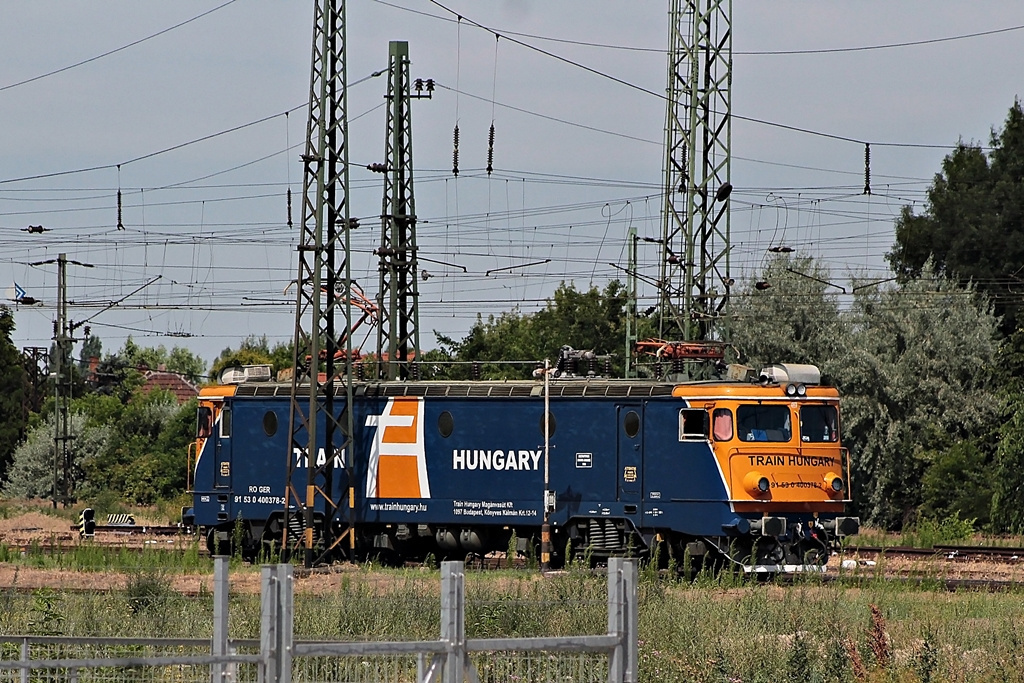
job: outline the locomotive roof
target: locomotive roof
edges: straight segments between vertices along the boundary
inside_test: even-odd
[[[724,394],[757,389],[766,393],[777,394],[779,387],[764,387],[748,382],[728,380],[705,380],[686,382],[670,382],[635,379],[581,378],[551,378],[549,384],[551,397],[624,397],[693,396],[706,393],[712,387]],[[382,397],[408,396],[427,397],[543,397],[544,384],[542,380],[432,380],[428,381],[362,381],[352,382],[355,396]],[[200,395],[209,397],[220,396],[254,397],[290,396],[291,382],[247,382],[234,385],[214,385],[203,388]],[[346,391],[345,382],[339,381],[334,384],[334,396],[343,396]]]

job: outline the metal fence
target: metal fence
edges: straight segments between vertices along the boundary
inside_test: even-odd
[[[228,638],[228,558],[216,558],[214,577],[213,639],[127,638],[92,638],[45,636],[0,636],[0,683],[339,683],[343,681],[365,683],[485,683],[514,680],[529,683],[604,681],[622,683],[637,681],[637,561],[613,559],[608,562],[607,600],[608,628],[604,634],[550,637],[466,639],[465,631],[465,576],[462,562],[444,562],[441,571],[440,638],[426,641],[352,642],[294,640],[294,573],[289,563],[262,567],[260,638],[249,641]]]

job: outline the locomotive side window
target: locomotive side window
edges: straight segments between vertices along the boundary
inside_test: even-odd
[[[709,435],[709,419],[708,414],[705,410],[699,409],[682,409],[679,413],[679,441],[696,440],[706,440]]]
[[[838,441],[838,415],[835,407],[828,405],[803,405],[800,410],[800,422],[801,440],[805,442],[833,442]]]
[[[553,436],[555,434],[556,426],[556,422],[554,414],[548,411],[548,422],[549,436]],[[542,414],[539,422],[539,426],[542,437],[545,431],[545,419],[543,414]]]
[[[737,410],[738,433],[740,440],[751,441],[788,442],[792,436],[791,414],[788,405],[773,405],[754,404],[739,406]]]
[[[631,410],[626,413],[624,420],[624,431],[629,438],[633,438],[636,437],[640,429],[640,418],[637,412]]]
[[[263,421],[263,428],[267,437],[273,437],[276,433],[278,426],[278,419],[276,413],[273,411],[268,411],[264,414]]]
[[[213,413],[211,408],[207,407],[201,407],[198,409],[196,434],[197,438],[208,438],[212,436],[213,426]]]
[[[439,432],[443,438],[448,438],[453,433],[454,423],[452,414],[448,411],[443,411],[438,418],[438,428]]]
[[[225,407],[221,412],[220,429],[220,437],[231,437],[232,422],[231,417],[232,417],[230,408]]]
[[[733,439],[733,418],[731,410],[723,408],[714,409],[713,416],[713,434],[716,441],[727,441]]]

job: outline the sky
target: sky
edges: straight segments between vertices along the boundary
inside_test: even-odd
[[[58,284],[55,264],[32,265],[64,254],[82,264],[67,267],[71,321],[87,321],[109,354],[130,336],[142,346],[184,346],[208,361],[248,336],[291,341],[295,314],[294,290],[302,182],[300,155],[306,135],[313,3],[281,0],[180,0],[171,4],[104,0],[88,3],[0,1],[0,291],[16,283],[42,305],[14,305],[16,346],[50,346]],[[434,96],[412,102],[414,175],[420,253],[428,278],[420,282],[421,345],[431,349],[437,333],[461,340],[479,316],[538,309],[562,281],[583,289],[625,277],[627,230],[660,237],[668,25],[668,2],[351,0],[347,3],[351,212],[361,220],[353,242],[353,277],[371,299],[379,287],[373,250],[380,240],[382,177],[364,169],[384,156],[386,74],[389,40],[409,41],[412,77],[436,80]],[[958,139],[984,145],[1024,87],[1024,4],[1008,0],[974,3],[940,0],[840,3],[782,1],[733,3],[731,271],[738,281],[755,277],[771,247],[788,246],[817,258],[840,284],[855,274],[886,278],[885,255],[894,242],[893,219],[906,204],[921,212],[929,183]],[[641,246],[637,270],[656,278],[658,254]],[[864,195],[864,142],[871,143],[871,196]],[[460,126],[459,176],[452,175],[453,127]],[[495,126],[494,172],[487,175],[488,129]],[[353,335],[367,350],[376,345],[366,326]],[[293,191],[292,229],[285,195]],[[641,306],[654,301],[641,285]]]

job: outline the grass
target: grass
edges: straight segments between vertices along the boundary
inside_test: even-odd
[[[731,575],[703,577],[692,583],[675,582],[644,573],[639,588],[640,681],[696,681],[712,683],[897,681],[903,683],[942,681],[1024,681],[1024,623],[1021,618],[1024,593],[947,593],[871,579],[855,585],[824,584],[812,577],[793,587],[744,582]],[[14,586],[0,592],[0,632],[7,635],[30,633],[87,636],[211,636],[212,595],[185,597],[173,592],[167,571],[138,568],[121,592],[69,593],[48,589],[23,593]],[[439,635],[440,589],[437,571],[363,569],[344,575],[337,588],[316,594],[301,592],[295,596],[295,636],[302,639],[376,640],[436,639]],[[542,579],[534,573],[497,571],[467,573],[466,635],[470,638],[603,633],[606,627],[606,578],[581,570]],[[231,595],[231,636],[237,638],[258,638],[260,620],[259,595]]]
[[[870,528],[862,528],[859,534],[847,539],[846,544],[851,547],[862,546],[894,547],[898,546],[909,547],[930,548],[936,545],[971,545],[1001,547],[1024,547],[1024,536],[1019,535],[993,534],[980,533],[975,531],[971,520],[959,520],[952,517],[942,520],[924,519],[898,533],[892,533]]]

